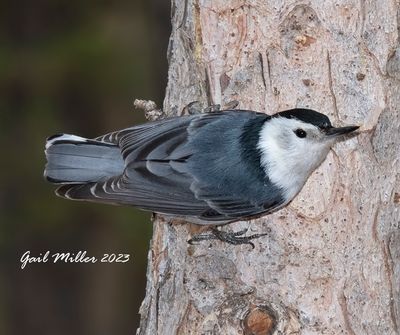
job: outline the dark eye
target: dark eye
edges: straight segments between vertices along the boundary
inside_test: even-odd
[[[307,134],[304,130],[299,128],[300,129],[297,129],[294,131],[297,137],[301,138],[305,138],[307,135]]]

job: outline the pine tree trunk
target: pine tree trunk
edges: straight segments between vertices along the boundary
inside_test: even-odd
[[[399,2],[389,0],[373,1],[310,1],[305,4],[298,1],[192,0],[172,0],[172,33],[169,49],[169,79],[164,106],[167,115],[179,115],[186,104],[196,100],[209,104],[223,104],[235,99],[240,101],[240,107],[272,114],[292,107],[308,107],[327,114],[335,125],[348,124],[362,124],[361,133],[356,137],[336,145],[293,202],[278,212],[250,222],[238,222],[222,228],[237,231],[249,226],[249,233],[269,232],[268,236],[255,240],[255,250],[248,246],[234,246],[216,241],[191,246],[186,241],[199,229],[193,225],[166,222],[160,215],[156,217],[149,256],[147,292],[141,308],[141,324],[138,334],[372,334],[399,334],[400,320],[400,115],[400,54],[398,30]]]

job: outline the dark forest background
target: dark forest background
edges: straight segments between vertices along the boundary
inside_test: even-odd
[[[144,121],[142,112],[133,110],[133,98],[153,99],[161,107],[167,78],[166,52],[170,30],[169,0],[80,1],[76,0],[26,0],[0,2],[0,147],[1,151],[0,198],[0,334],[58,335],[71,334],[134,334],[139,322],[138,309],[144,296],[147,253],[151,232],[150,215],[131,208],[68,201],[55,197],[53,186],[45,182],[42,176],[45,163],[44,150],[45,137],[62,132],[92,137]],[[28,264],[24,270],[20,270],[20,257],[29,249],[34,257],[45,252],[70,252],[87,251],[88,255],[99,257],[104,253],[129,253],[132,259],[126,264]]]

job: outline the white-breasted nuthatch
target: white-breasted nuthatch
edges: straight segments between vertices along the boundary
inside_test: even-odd
[[[252,111],[234,110],[169,118],[136,126],[92,139],[87,139],[72,135],[54,135],[47,140],[45,153],[48,161],[44,174],[48,181],[61,185],[55,192],[60,196],[70,199],[137,206],[142,209],[182,218],[197,224],[218,225],[271,212],[288,204],[302,188],[312,171],[317,168],[326,157],[331,147],[338,138],[355,130],[359,126],[333,127],[327,116],[309,109],[292,109],[270,116]]]

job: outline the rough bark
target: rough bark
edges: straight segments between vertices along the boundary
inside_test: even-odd
[[[400,103],[400,54],[398,28],[399,3],[393,0],[369,1],[342,0],[332,1],[312,1],[172,0],[172,33],[169,49],[169,79],[164,106],[167,115],[180,114],[183,106],[195,100],[211,103],[223,103],[235,99],[240,101],[240,107],[270,114],[292,107],[309,107],[329,115],[334,124],[362,124],[361,133],[355,138],[337,144],[294,201],[283,210],[256,220],[234,223],[223,229],[239,230],[249,226],[249,232],[270,232],[268,236],[256,240],[254,251],[248,246],[233,246],[216,241],[190,246],[186,242],[197,229],[194,225],[166,223],[161,216],[156,218],[149,256],[147,293],[141,308],[141,324],[138,334],[346,334],[398,334],[400,325],[400,159],[399,109]]]

